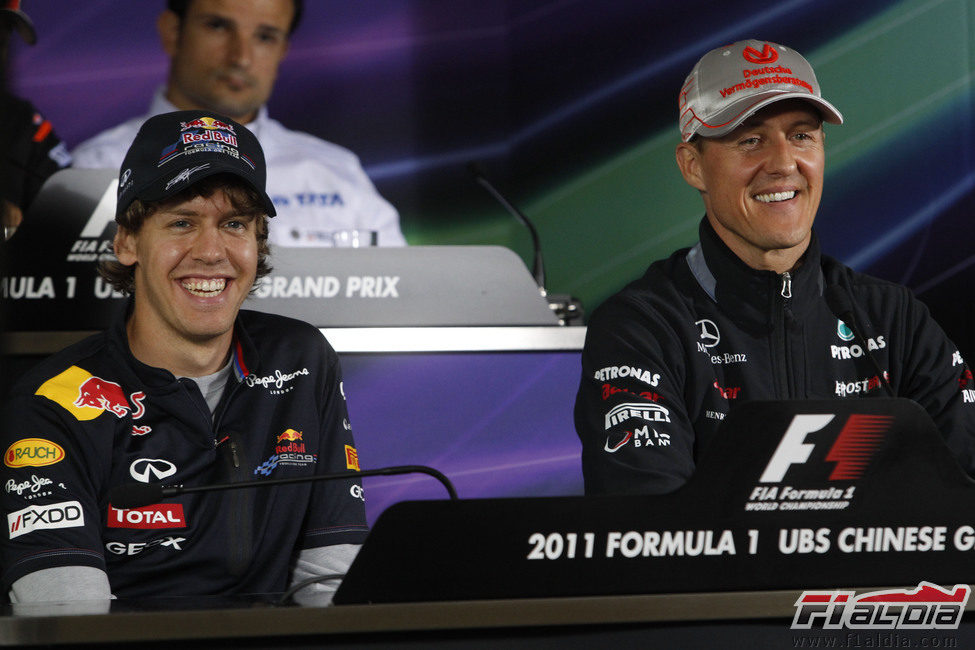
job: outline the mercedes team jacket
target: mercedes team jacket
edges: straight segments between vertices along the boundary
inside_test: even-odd
[[[896,395],[917,401],[933,419],[962,468],[971,474],[975,465],[975,388],[969,368],[925,307],[904,287],[856,272],[821,253],[815,234],[801,265],[790,274],[751,270],[725,246],[704,218],[698,244],[651,265],[645,274],[596,309],[590,319],[583,355],[582,376],[575,407],[575,426],[583,444],[582,461],[586,493],[667,493],[682,485],[694,471],[696,462],[728,412],[743,400],[858,398],[878,393],[879,376],[848,329],[830,310],[823,296],[824,288],[837,284],[847,291],[868,348],[887,375]]]
[[[235,326],[232,373],[213,418],[195,382],[138,362],[130,352],[122,318],[105,332],[86,339],[42,362],[17,383],[2,415],[0,449],[5,450],[0,497],[8,529],[2,540],[3,593],[23,575],[48,567],[86,565],[107,571],[113,594],[123,597],[282,592],[287,586],[292,558],[300,549],[364,541],[367,531],[360,481],[342,480],[186,494],[144,507],[122,510],[112,507],[106,495],[113,486],[135,483],[193,486],[252,480],[271,479],[359,469],[336,354],[316,328],[297,320],[241,310]]]

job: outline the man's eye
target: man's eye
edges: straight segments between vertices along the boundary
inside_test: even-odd
[[[206,27],[211,30],[217,31],[222,30],[227,28],[229,24],[228,21],[221,19],[211,19],[205,23]]]
[[[279,34],[275,32],[259,32],[256,39],[263,43],[268,44],[276,44],[280,42],[281,38]]]

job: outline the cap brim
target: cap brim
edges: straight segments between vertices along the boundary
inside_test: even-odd
[[[160,176],[147,187],[140,191],[138,197],[133,197],[145,201],[161,201],[175,195],[208,177],[222,173],[229,173],[243,181],[260,196],[268,218],[276,216],[274,205],[267,193],[258,187],[248,178],[240,174],[234,166],[224,164],[220,161],[208,160],[209,166],[194,173],[187,183],[179,183],[174,186],[167,187],[171,182],[171,174],[165,174]],[[116,213],[116,219],[129,207],[118,205]]]
[[[32,45],[36,44],[37,40],[36,32],[30,19],[22,10],[4,9],[0,15],[5,16],[12,25],[15,26],[23,39],[27,44]]]
[[[776,102],[791,99],[797,99],[806,101],[815,105],[825,122],[835,124],[843,124],[843,116],[833,105],[824,99],[808,93],[771,90],[767,92],[749,96],[746,100],[732,104],[716,115],[711,117],[708,124],[698,123],[698,128],[694,132],[687,136],[687,140],[696,135],[703,137],[719,137],[731,132],[739,126],[748,118],[767,106]]]

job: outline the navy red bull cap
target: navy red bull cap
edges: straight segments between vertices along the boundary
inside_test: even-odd
[[[704,137],[719,137],[732,131],[753,114],[772,103],[788,99],[802,99],[814,104],[827,123],[843,124],[843,118],[840,112],[823,97],[813,69],[806,59],[794,50],[772,42],[750,39],[712,50],[699,60],[686,79],[679,95],[679,125],[683,141],[687,142],[696,135]]]
[[[116,219],[125,213],[133,200],[161,201],[184,190],[205,178],[220,173],[230,173],[239,177],[261,195],[268,217],[275,216],[275,208],[265,189],[266,167],[263,151],[257,139],[248,129],[229,118],[207,111],[192,110],[166,113],[150,117],[140,128],[122,163],[120,171]]]

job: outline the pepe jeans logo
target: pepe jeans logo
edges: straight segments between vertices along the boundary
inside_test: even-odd
[[[310,374],[307,368],[303,368],[290,373],[282,373],[280,369],[276,370],[274,374],[261,377],[253,375],[248,375],[245,381],[249,387],[260,386],[269,390],[271,394],[281,394],[293,390],[294,386],[288,384],[293,381],[299,376],[306,376]]]

